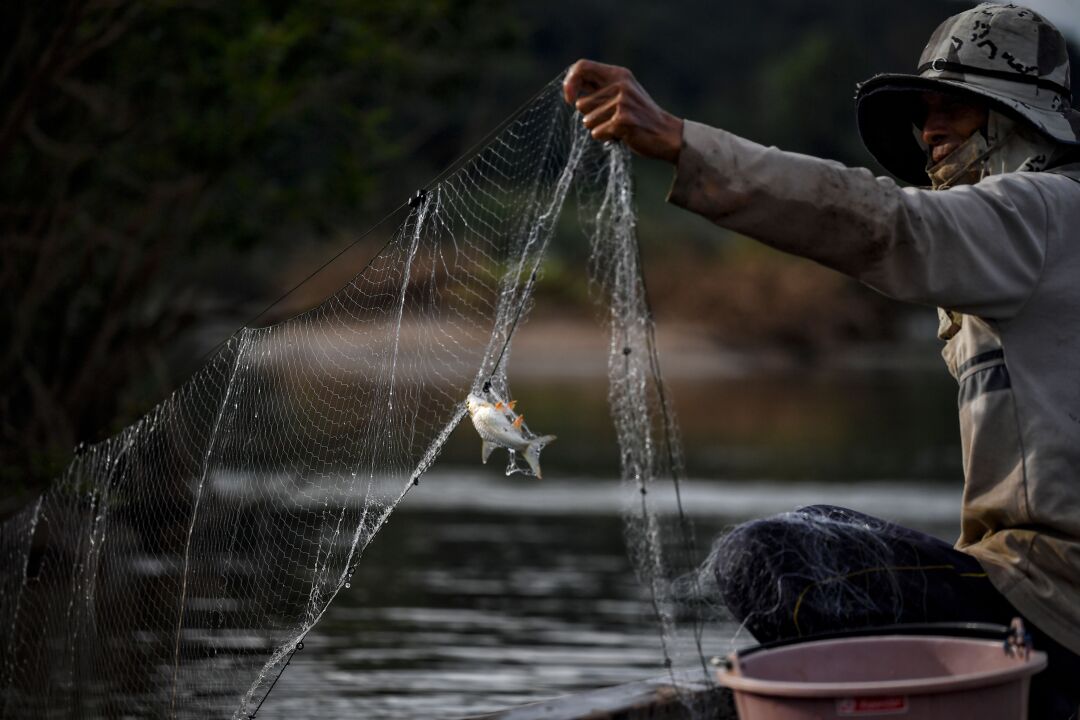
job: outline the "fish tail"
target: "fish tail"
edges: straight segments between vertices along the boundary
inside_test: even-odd
[[[555,440],[557,436],[551,435],[545,435],[531,440],[526,446],[523,453],[524,457],[530,468],[537,478],[542,479],[542,474],[539,462],[539,455],[541,450],[548,444]]]

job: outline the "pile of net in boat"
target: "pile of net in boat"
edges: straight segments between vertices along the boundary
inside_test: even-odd
[[[679,471],[678,441],[660,382],[634,227],[628,153],[621,146],[595,143],[562,98],[557,80],[517,113],[485,144],[417,196],[389,243],[349,283],[317,307],[277,325],[236,331],[189,380],[134,424],[105,442],[83,448],[42,497],[0,526],[0,716],[9,717],[76,716],[251,717],[290,657],[350,580],[363,552],[395,507],[436,459],[449,434],[465,417],[469,393],[511,398],[506,371],[514,330],[530,307],[537,274],[569,197],[577,204],[592,246],[590,272],[610,330],[611,402],[628,494],[633,497],[631,554],[667,637],[673,625],[657,522],[648,502],[650,485]]]

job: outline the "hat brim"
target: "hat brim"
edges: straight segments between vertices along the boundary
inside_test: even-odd
[[[881,74],[860,85],[856,97],[858,130],[866,147],[885,169],[903,181],[916,185],[927,185],[926,169],[927,154],[915,138],[912,121],[921,111],[920,93],[930,91],[969,95],[983,100],[994,109],[1014,118],[1025,121],[1055,141],[1071,145],[1080,145],[1080,113],[1070,107],[1061,112],[1038,108],[987,88],[958,80],[903,74]]]

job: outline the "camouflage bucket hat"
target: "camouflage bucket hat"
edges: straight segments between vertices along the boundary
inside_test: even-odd
[[[927,185],[926,152],[915,137],[915,128],[921,126],[922,105],[919,93],[930,91],[972,95],[1008,116],[1024,120],[1041,132],[1059,143],[1080,144],[1080,113],[1071,107],[1070,70],[1066,43],[1060,32],[1037,13],[1013,4],[984,3],[947,19],[935,30],[920,57],[917,74],[879,74],[859,85],[856,94],[858,129],[866,147],[887,170],[903,180],[918,185]]]

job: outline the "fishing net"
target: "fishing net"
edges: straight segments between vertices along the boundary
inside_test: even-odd
[[[0,526],[0,682],[0,714],[6,717],[80,716],[251,717],[335,595],[352,584],[353,569],[391,512],[434,462],[449,434],[466,416],[469,393],[511,398],[506,370],[514,331],[529,309],[539,270],[568,198],[575,195],[592,244],[591,275],[611,333],[611,398],[624,478],[631,490],[631,554],[667,639],[674,631],[660,526],[648,500],[656,481],[679,474],[678,438],[660,379],[635,235],[628,157],[623,147],[594,143],[553,81],[479,148],[420,193],[385,246],[350,282],[317,307],[275,326],[239,329],[190,379],[140,420],[105,442],[79,449],[70,465],[39,500]],[[665,640],[665,659],[678,661],[675,644]],[[528,471],[511,452],[508,472]]]

